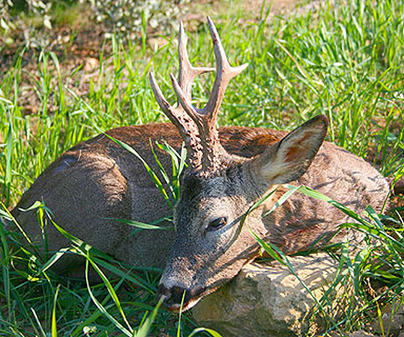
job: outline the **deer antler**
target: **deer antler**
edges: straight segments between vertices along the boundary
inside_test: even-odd
[[[218,171],[222,162],[222,156],[226,153],[220,144],[218,132],[216,128],[216,123],[218,112],[224,96],[225,91],[231,79],[246,68],[247,64],[236,67],[231,67],[228,61],[215,26],[210,17],[208,17],[208,22],[214,48],[216,63],[216,75],[211,94],[207,104],[203,109],[199,109],[193,106],[191,102],[191,86],[196,76],[202,73],[214,70],[211,68],[195,68],[191,66],[187,53],[184,38],[183,40],[184,33],[182,24],[180,24],[179,51],[180,66],[178,83],[173,74],[171,74],[171,78],[174,90],[178,99],[178,107],[172,108],[164,97],[151,72],[150,80],[157,101],[163,111],[168,117],[177,127],[186,143],[188,150],[188,161],[192,168],[204,176],[213,174]]]
[[[160,107],[165,114],[177,128],[185,142],[188,152],[188,162],[190,166],[196,168],[201,166],[203,152],[200,140],[198,137],[198,130],[195,124],[189,116],[184,111],[179,102],[176,108],[171,107],[170,105],[163,95],[156,81],[152,72],[149,75],[152,88],[156,99]],[[190,101],[191,99],[191,90],[194,79],[200,74],[214,70],[214,68],[200,67],[193,67],[190,63],[186,48],[186,36],[181,21],[179,31],[179,44],[178,48],[180,68],[179,69],[179,86]]]

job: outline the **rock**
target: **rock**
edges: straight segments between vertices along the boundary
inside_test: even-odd
[[[236,336],[265,337],[278,336],[300,336],[307,332],[309,328],[310,309],[315,305],[315,301],[302,284],[286,267],[277,262],[273,261],[265,264],[252,263],[245,266],[235,279],[202,300],[193,310],[194,319],[202,326],[214,329],[225,337]],[[322,297],[324,293],[332,283],[336,275],[337,263],[325,253],[308,256],[297,256],[288,258],[295,272],[301,280],[311,291],[313,296],[318,300]],[[329,296],[335,296],[335,290]]]
[[[375,337],[376,335],[363,331],[357,331],[353,333],[351,333],[350,332],[349,337]]]
[[[371,333],[361,330],[360,331],[350,332],[332,332],[328,334],[324,335],[324,337],[326,336],[329,337],[377,337],[380,335],[375,335]],[[321,336],[323,336],[322,334]]]
[[[384,333],[387,336],[393,335],[394,336],[403,335],[402,337],[404,337],[403,328],[404,330],[404,307],[398,307],[396,302],[395,306],[390,304],[385,307],[381,309],[381,314],[382,324],[377,316],[371,325],[372,330],[376,332],[377,334],[382,335]],[[382,325],[383,327],[383,333],[382,332]]]
[[[83,69],[86,72],[92,72],[98,68],[99,64],[99,60],[95,58],[89,57],[87,57],[84,64]]]

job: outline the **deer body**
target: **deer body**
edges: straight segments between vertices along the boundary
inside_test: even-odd
[[[37,200],[44,202],[54,215],[53,220],[68,232],[89,244],[123,262],[133,266],[165,268],[173,243],[177,240],[173,256],[187,256],[188,238],[172,230],[144,230],[132,235],[134,228],[114,219],[131,219],[142,222],[150,223],[170,215],[172,211],[153,183],[143,164],[134,156],[103,134],[76,146],[64,154],[44,171],[22,198],[12,213],[31,239],[42,240],[35,210],[25,212],[20,210],[29,208]],[[317,190],[359,212],[369,204],[380,211],[388,190],[387,182],[377,171],[362,159],[329,142],[324,142],[307,172],[293,184],[302,184]],[[271,208],[274,201],[286,190],[281,188],[262,206],[248,224],[254,232],[277,246],[288,254],[311,248],[312,244],[326,233],[335,233],[338,224],[348,220],[346,216],[327,203],[296,193],[272,213],[260,220],[260,216]],[[176,149],[180,149],[182,142],[180,135],[172,124],[147,124],[147,125],[123,127],[111,130],[107,134],[132,146],[156,173],[158,169],[150,147],[150,142],[165,140]],[[285,136],[286,132],[260,128],[234,127],[219,128],[221,143],[228,152],[247,158],[255,157]],[[240,239],[242,243],[237,246],[238,254],[234,256],[235,262],[214,278],[200,275],[199,279],[208,284],[209,279],[220,284],[232,278],[244,264],[258,255],[258,246],[247,230]],[[83,259],[74,255],[67,255],[56,264],[56,270],[60,273],[74,274],[82,269]],[[50,223],[47,228],[49,252],[71,245],[62,235]],[[167,154],[161,152],[157,155],[169,173],[171,169],[171,160]],[[176,267],[174,263],[170,270],[182,273],[184,269]],[[246,206],[245,201],[241,206],[244,212]],[[234,207],[241,207],[236,202]]]
[[[35,201],[43,201],[54,215],[53,220],[63,228],[80,239],[122,261],[135,266],[152,266],[161,268],[165,266],[175,235],[174,230],[145,230],[133,235],[134,228],[117,222],[116,219],[132,219],[140,222],[151,223],[171,215],[172,211],[154,184],[141,161],[106,136],[101,135],[72,147],[46,169],[23,196],[12,212],[17,221],[22,225],[30,238],[41,240],[36,210],[24,211],[33,205]],[[155,173],[159,172],[150,144],[163,140],[179,151],[183,141],[173,124],[160,123],[117,128],[106,132],[117,140],[122,141],[134,148],[150,166]],[[241,156],[252,157],[280,139],[286,133],[281,131],[238,127],[221,127],[222,141],[226,149]],[[49,251],[55,251],[71,244],[50,224],[47,229]],[[58,269],[59,272],[70,272],[70,266],[76,266],[76,260],[72,255],[71,259],[65,258]],[[171,160],[167,154],[160,150],[158,156],[169,175],[172,169]]]
[[[173,85],[179,101],[178,107],[171,107],[162,94],[153,76],[151,82],[158,104],[174,124],[151,124],[113,129],[107,134],[130,145],[158,173],[158,169],[149,144],[163,139],[176,149],[180,149],[182,142],[186,144],[188,167],[182,176],[181,197],[174,209],[174,222],[176,230],[143,230],[132,235],[133,227],[116,221],[116,219],[131,219],[143,222],[153,222],[173,213],[153,183],[142,162],[103,134],[80,144],[68,151],[48,168],[22,197],[13,214],[32,239],[40,233],[34,211],[23,212],[19,210],[30,207],[36,200],[42,200],[53,213],[55,222],[76,237],[130,265],[165,268],[158,290],[170,310],[179,310],[184,291],[186,292],[183,309],[188,309],[202,297],[236,275],[244,264],[258,256],[259,247],[250,230],[268,242],[275,244],[287,254],[311,248],[329,239],[338,230],[338,225],[348,220],[346,216],[329,204],[298,193],[293,194],[283,205],[266,215],[286,189],[276,186],[285,183],[306,185],[359,212],[370,204],[377,210],[381,209],[389,190],[386,180],[366,162],[333,144],[324,141],[328,124],[326,116],[318,115],[290,133],[260,128],[226,127],[216,130],[215,126],[218,110],[229,80],[242,71],[246,66],[231,67],[226,58],[214,25],[209,18],[217,65],[216,78],[208,104],[204,109],[197,109],[191,103],[191,84],[196,75],[213,69],[191,67],[187,56],[182,26],[180,30],[180,71],[179,82],[172,76]],[[48,226],[48,238],[49,250],[54,251],[69,244],[53,226]],[[77,265],[76,257],[71,255],[58,262],[60,270]],[[167,172],[171,171],[171,159],[160,151],[158,155]],[[275,190],[265,202],[250,212],[252,205]]]

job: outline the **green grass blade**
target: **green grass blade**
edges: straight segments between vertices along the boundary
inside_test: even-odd
[[[168,227],[160,226],[152,224],[145,223],[137,221],[124,219],[114,219],[118,222],[120,222],[134,227],[143,230],[167,230],[171,229],[172,230],[174,228]]]
[[[202,328],[197,328],[192,331],[192,333],[187,337],[192,337],[201,332],[205,332],[210,334],[211,336],[216,337],[222,337],[222,335],[211,329],[200,327]]]
[[[97,299],[94,295],[91,289],[89,279],[88,271],[91,260],[91,259],[87,252],[87,254],[85,276],[85,277],[87,288],[87,290],[93,302],[101,313],[113,323],[115,327],[116,327],[125,335],[131,337],[132,333],[128,330],[111,315],[106,309]]]
[[[31,308],[31,310],[34,316],[36,322],[42,335],[42,337],[47,337],[46,333],[45,332],[42,327],[41,323],[36,312],[34,308]]]
[[[57,337],[57,324],[56,315],[57,299],[60,288],[60,284],[56,289],[56,291],[54,295],[53,309],[52,312],[52,324],[51,322],[52,337]]]
[[[144,322],[141,326],[140,329],[132,336],[139,337],[145,337],[147,336],[149,332],[153,322],[155,319],[159,309],[163,301],[163,297],[162,299],[161,297],[158,303],[149,316]]]
[[[137,157],[143,164],[156,186],[164,198],[168,201],[169,197],[166,192],[163,185],[158,177],[153,171],[144,159],[139,155],[137,151],[130,146],[125,143],[106,134],[109,138],[121,146],[130,153]]]
[[[102,271],[92,259],[89,259],[89,261],[97,273],[101,278],[116,306],[123,319],[127,326],[128,330],[133,334],[133,330],[129,323],[123,310],[121,304],[117,295],[114,289],[108,279]],[[89,256],[87,253],[87,258],[89,258]]]
[[[10,123],[7,134],[6,158],[6,168],[5,173],[4,190],[5,188],[4,194],[6,197],[5,205],[8,207],[10,200],[11,178],[12,166],[13,141],[13,130],[11,118],[10,119]]]

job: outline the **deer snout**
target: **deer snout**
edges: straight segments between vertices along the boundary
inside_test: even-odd
[[[198,302],[199,299],[193,300],[193,295],[191,290],[183,288],[179,286],[173,286],[169,288],[163,284],[159,284],[157,294],[159,298],[164,297],[163,301],[163,305],[169,310],[173,312],[179,312],[181,308],[182,303],[182,311],[185,311],[189,309]]]

